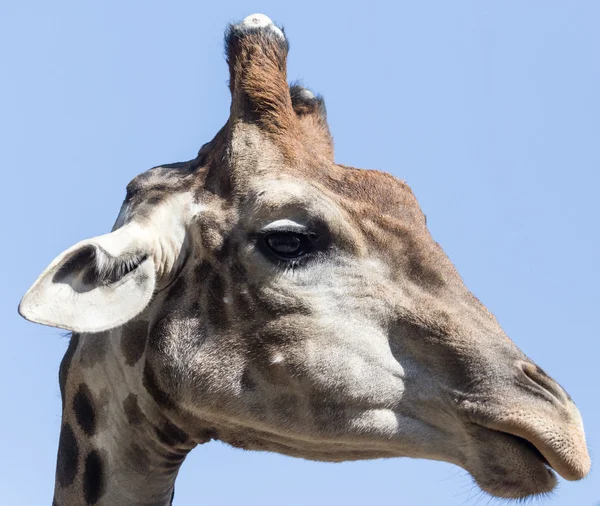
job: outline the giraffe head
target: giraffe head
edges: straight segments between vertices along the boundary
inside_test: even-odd
[[[287,38],[265,15],[253,15],[227,30],[226,43],[232,100],[229,121],[192,161],[154,168],[136,177],[127,187],[127,195],[112,232],[74,245],[52,262],[24,297],[19,312],[29,320],[74,331],[79,344],[94,341],[96,362],[112,360],[112,373],[125,379],[113,393],[147,414],[159,412],[188,441],[198,443],[213,437],[243,448],[272,451],[305,458],[328,461],[408,456],[453,462],[467,470],[484,491],[496,496],[516,498],[549,491],[557,484],[554,471],[570,481],[585,477],[590,466],[580,414],[567,393],[519,350],[488,311],[464,285],[455,268],[427,230],[425,218],[409,186],[385,173],[336,165],[322,98],[301,87],[286,84]],[[88,357],[74,349],[60,379],[67,410],[78,391],[75,380]],[[100,395],[90,384],[91,397]]]

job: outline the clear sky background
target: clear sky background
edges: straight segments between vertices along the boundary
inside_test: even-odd
[[[338,162],[388,171],[411,184],[426,215],[434,238],[440,242],[473,292],[492,310],[510,337],[569,391],[582,412],[595,469],[584,482],[560,482],[558,491],[540,504],[594,506],[600,503],[600,473],[597,460],[600,449],[599,229],[600,145],[600,1],[559,1],[317,2],[251,1],[87,2],[4,0],[0,1],[0,121],[2,248],[0,385],[2,389],[0,484],[2,505],[35,505],[51,503],[61,406],[56,372],[67,343],[61,331],[28,323],[17,315],[18,300],[56,254],[82,239],[109,231],[119,209],[127,182],[135,175],[157,164],[191,159],[228,119],[229,98],[221,35],[227,23],[261,11],[285,27],[291,42],[289,74],[325,96]],[[487,504],[464,471],[448,464],[404,459],[342,464],[325,464],[238,450],[216,442],[194,450],[184,465],[176,486],[176,505],[462,505]]]

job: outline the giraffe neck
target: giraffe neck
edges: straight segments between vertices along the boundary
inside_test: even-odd
[[[124,353],[121,329],[110,333],[73,335],[69,348],[61,365],[59,377],[63,402],[63,412],[57,462],[54,505],[62,506],[80,504],[105,505],[169,505],[172,501],[175,480],[181,465],[187,454],[196,444],[155,404],[141,384],[141,375],[138,369],[144,366],[143,349],[145,340],[140,332],[136,333],[143,343],[131,341],[132,347]]]

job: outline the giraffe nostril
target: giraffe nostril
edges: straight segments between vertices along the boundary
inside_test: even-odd
[[[519,367],[529,381],[528,382],[533,384],[538,390],[541,388],[555,399],[564,404],[568,402],[570,398],[563,388],[554,380],[550,377],[537,365],[527,362],[520,362]]]

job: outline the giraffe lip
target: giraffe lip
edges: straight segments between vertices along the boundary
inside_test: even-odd
[[[509,446],[513,446],[515,452],[519,453],[531,463],[537,462],[556,473],[566,480],[573,481],[582,479],[590,472],[591,462],[586,442],[584,429],[580,414],[574,403],[569,402],[565,405],[547,402],[537,403],[528,398],[527,402],[517,402],[507,406],[504,402],[492,403],[485,403],[465,401],[462,406],[469,422],[483,430],[487,430],[492,439],[494,433],[498,435],[496,447],[496,458],[507,463],[511,460],[511,455],[505,453]],[[507,445],[506,450],[501,447],[503,437]],[[482,432],[480,437],[486,437]]]
[[[558,447],[553,442],[553,438],[546,438],[542,437],[534,431],[530,430],[525,430],[520,427],[511,427],[511,430],[507,430],[503,427],[483,425],[481,426],[494,432],[509,436],[513,442],[523,448],[528,448],[528,453],[545,466],[550,473],[556,473],[565,479],[570,481],[582,479],[588,474],[590,466],[589,457],[586,450],[584,455],[576,451],[570,454],[566,453],[564,448]]]
[[[533,443],[526,439],[522,437],[508,432],[500,431],[495,431],[504,434],[508,436],[517,444],[528,448],[533,455],[545,465],[547,469],[551,472],[556,472],[548,460],[544,455]]]
[[[530,440],[498,428],[491,428],[484,425],[476,424],[475,435],[476,440],[483,444],[478,446],[478,450],[470,468],[467,468],[481,489],[493,496],[508,499],[521,499],[551,492],[556,487],[558,471],[550,464],[550,459]]]

